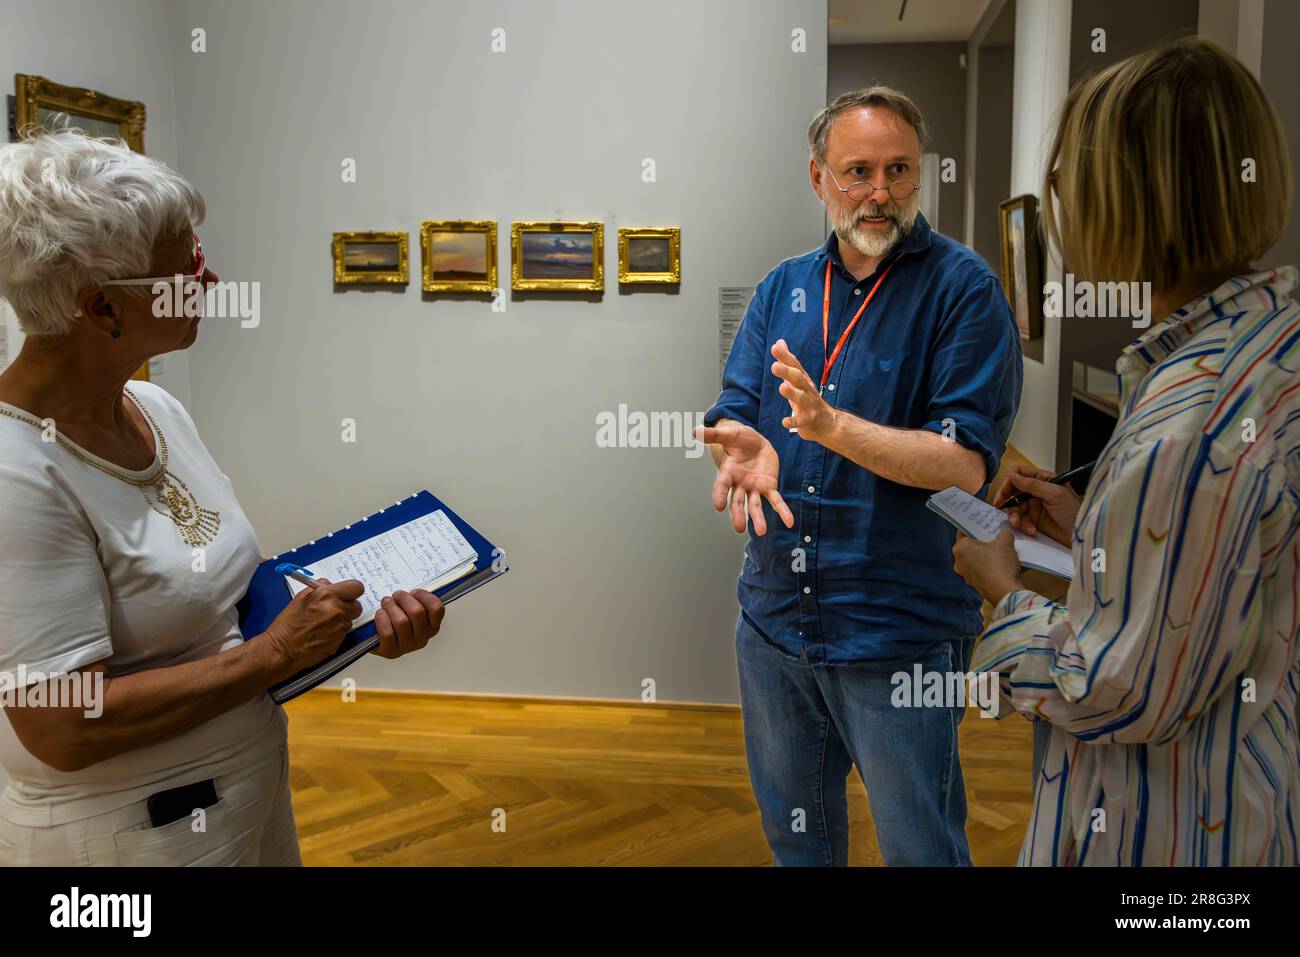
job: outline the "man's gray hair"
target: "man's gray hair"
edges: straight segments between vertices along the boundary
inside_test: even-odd
[[[147,275],[157,240],[175,237],[202,221],[206,207],[202,196],[185,179],[159,161],[134,152],[121,141],[98,140],[71,128],[50,132],[24,130],[23,140],[0,146],[0,295],[11,303],[27,335],[57,335],[73,329],[77,292],[112,278],[130,278]]]
[[[808,128],[808,141],[810,150],[819,166],[825,166],[828,142],[831,128],[836,117],[842,112],[858,107],[881,106],[894,112],[914,129],[920,142],[924,144],[928,136],[921,112],[913,100],[898,90],[884,85],[875,85],[870,87],[843,93],[816,114]]]

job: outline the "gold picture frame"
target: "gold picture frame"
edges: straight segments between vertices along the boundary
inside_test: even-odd
[[[408,233],[404,231],[356,231],[333,233],[332,247],[335,285],[407,284],[409,280]],[[396,246],[392,256],[378,249],[348,249],[361,246],[371,247]]]
[[[70,126],[79,127],[94,136],[116,136],[125,141],[132,150],[143,153],[146,110],[143,102],[120,99],[91,89],[68,86],[34,75],[15,74],[15,126],[18,131],[29,125],[42,126],[42,111],[67,115]]]
[[[1033,194],[1024,194],[999,203],[999,222],[1002,283],[1018,327],[1022,342],[1035,340],[1043,336],[1043,284],[1044,252],[1038,224],[1037,199]]]
[[[496,291],[498,280],[497,222],[490,220],[437,220],[421,222],[422,291],[432,293],[445,292],[490,293]],[[483,267],[481,272],[476,268],[480,246],[475,242],[444,244],[437,238],[444,235],[467,237],[477,235],[482,237]],[[438,255],[461,259],[462,268],[438,271],[435,267],[435,245],[443,246]]]
[[[511,284],[513,290],[524,291],[546,290],[604,292],[604,223],[597,221],[524,221],[511,223]],[[590,271],[583,267],[589,251]],[[589,243],[577,237],[590,236]]]
[[[619,228],[618,234],[619,271],[618,282],[625,285],[648,284],[679,284],[681,275],[680,250],[680,227],[639,227],[635,228]],[[650,258],[657,258],[660,252],[665,252],[662,269],[635,268],[646,259],[634,247],[642,240],[655,242],[657,248],[645,251]]]

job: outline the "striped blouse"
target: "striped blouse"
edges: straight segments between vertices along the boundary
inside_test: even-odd
[[[1297,865],[1300,789],[1296,719],[1300,599],[1300,307],[1290,296],[1299,276],[1294,266],[1238,277],[1155,325],[1123,351],[1118,363],[1121,414],[1114,434],[1098,462],[1074,527],[1075,572],[1064,607],[1025,589],[1001,599],[974,657],[974,670],[998,673],[1002,693],[1016,711],[1053,725],[1019,862],[1030,865]]]

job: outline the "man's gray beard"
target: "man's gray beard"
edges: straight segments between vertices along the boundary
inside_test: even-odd
[[[832,215],[833,223],[837,237],[851,246],[861,254],[871,258],[884,257],[909,232],[916,219],[917,206],[909,210],[895,209],[891,215],[895,217],[887,230],[882,232],[874,230],[864,231],[857,226],[859,216],[873,214],[870,206],[866,211],[855,210],[844,216]],[[873,213],[879,215],[878,207]]]

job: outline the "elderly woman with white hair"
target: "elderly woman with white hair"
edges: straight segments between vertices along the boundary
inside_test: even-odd
[[[0,798],[0,865],[301,864],[288,786],[285,715],[265,690],[335,651],[360,609],[361,584],[352,580],[301,591],[264,634],[242,642],[235,608],[259,560],[259,544],[226,476],[208,453],[183,405],[156,385],[128,381],[143,361],[193,344],[202,317],[155,314],[154,284],[181,275],[191,282],[214,284],[194,228],[204,218],[204,199],[166,165],[125,148],[65,129],[0,147],[0,295],[10,302],[26,335],[22,351],[0,376],[0,680],[6,720],[0,722],[0,762],[10,778]],[[435,596],[421,590],[386,597],[376,618],[384,657],[421,649],[438,630],[445,610]],[[58,689],[71,678],[90,694],[79,699]]]

